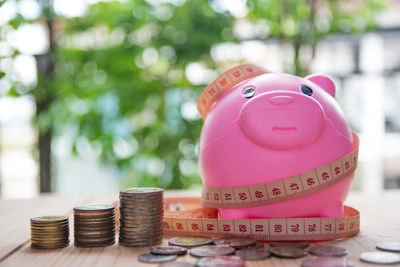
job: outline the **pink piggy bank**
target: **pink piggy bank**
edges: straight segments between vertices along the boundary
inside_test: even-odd
[[[199,163],[204,186],[221,188],[259,185],[298,175],[335,161],[355,150],[355,140],[343,113],[335,99],[335,84],[327,75],[317,74],[303,78],[292,75],[279,73],[262,73],[243,80],[224,92],[219,94],[206,114],[201,134],[199,148]],[[309,195],[279,203],[243,208],[220,208],[220,217],[224,219],[315,217],[343,217],[343,203],[349,191],[354,171],[339,182]]]

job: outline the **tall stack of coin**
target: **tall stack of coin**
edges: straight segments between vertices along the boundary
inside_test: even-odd
[[[68,246],[69,242],[69,224],[68,217],[62,216],[43,216],[41,217],[31,218],[31,248],[49,249],[62,248]]]
[[[158,188],[131,188],[120,191],[120,220],[119,243],[124,246],[151,246],[159,244],[162,242],[162,235],[163,231],[162,227],[163,213],[163,190]]]
[[[97,205],[89,205],[74,207],[74,244],[79,247],[102,247],[111,245],[115,243],[115,222],[114,205],[99,204]]]

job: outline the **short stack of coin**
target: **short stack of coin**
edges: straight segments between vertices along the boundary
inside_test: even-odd
[[[111,245],[115,243],[115,222],[114,205],[99,204],[97,205],[89,205],[74,207],[74,245],[80,247],[102,247]]]
[[[31,247],[34,248],[45,249],[49,249],[62,248],[68,246],[69,242],[69,224],[68,217],[62,216],[42,216],[42,217],[31,218]]]
[[[132,188],[128,189],[120,190],[120,218],[119,243],[124,246],[136,246],[140,247],[145,246],[151,246],[159,244],[162,242],[163,232],[162,226],[163,214],[163,190],[158,188]]]

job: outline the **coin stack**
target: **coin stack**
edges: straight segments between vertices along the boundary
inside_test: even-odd
[[[131,188],[120,191],[120,220],[119,243],[124,246],[136,246],[140,247],[145,246],[153,246],[161,243],[163,231],[162,227],[163,213],[163,190],[158,188]]]
[[[80,247],[102,247],[111,245],[115,243],[115,222],[114,205],[99,204],[97,205],[89,205],[74,207],[74,245]]]
[[[49,249],[62,248],[68,246],[69,242],[69,224],[68,217],[62,216],[45,216],[41,217],[31,218],[31,247],[34,248],[45,249]]]

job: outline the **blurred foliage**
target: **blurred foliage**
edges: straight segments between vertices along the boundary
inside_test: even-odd
[[[56,136],[62,135],[72,139],[72,149],[74,153],[99,155],[104,162],[117,164],[123,174],[122,186],[160,186],[166,188],[187,188],[191,186],[198,186],[201,182],[197,167],[197,157],[196,153],[202,122],[199,116],[185,115],[185,110],[193,111],[197,97],[204,85],[192,86],[185,75],[185,69],[190,62],[200,62],[210,69],[223,68],[211,59],[210,51],[214,45],[228,41],[239,43],[238,37],[233,35],[236,18],[227,10],[216,10],[218,0],[150,1],[141,0],[100,2],[90,5],[85,15],[81,17],[70,18],[53,15],[47,1],[40,0],[44,18],[34,21],[26,21],[20,14],[10,21],[9,25],[16,28],[25,23],[52,21],[52,31],[55,43],[51,51],[55,64],[52,76],[39,76],[37,87],[32,90],[21,90],[21,86],[17,84],[7,93],[13,95],[32,94],[37,102],[49,101],[45,109],[37,113],[36,124],[40,132],[52,128]],[[363,32],[374,28],[373,19],[374,11],[383,7],[382,1],[376,0],[357,1],[352,4],[348,1],[320,0],[247,0],[248,13],[246,19],[253,23],[263,20],[270,33],[263,39],[276,38],[283,43],[291,43],[295,51],[292,65],[286,68],[293,73],[304,74],[308,66],[301,64],[298,59],[300,48],[305,45],[313,47],[327,34],[340,32],[349,33]]]
[[[329,34],[341,33],[354,34],[366,32],[375,28],[374,17],[374,13],[386,7],[386,2],[381,0],[362,0],[358,1],[338,0],[283,0],[279,1],[263,0],[249,0],[247,2],[252,11],[248,15],[249,19],[256,21],[263,18],[267,20],[270,31],[270,35],[278,38],[282,43],[288,42],[293,45],[294,51],[293,66],[286,66],[289,71],[301,76],[307,75],[309,67],[315,55],[315,49],[318,42],[325,36]],[[299,59],[300,49],[305,46],[311,47],[312,56],[309,62],[305,63],[301,63]]]
[[[200,0],[191,0],[178,7],[168,2],[161,5],[150,5],[146,1],[116,2],[100,2],[91,6],[86,17],[62,20],[63,30],[56,56],[56,100],[49,115],[58,127],[59,135],[68,128],[75,128],[75,143],[74,150],[83,142],[100,149],[103,159],[117,163],[126,175],[124,183],[142,186],[154,185],[169,188],[181,188],[201,183],[196,166],[195,146],[199,136],[201,124],[198,119],[185,119],[180,112],[183,102],[194,105],[197,91],[185,78],[184,72],[186,64],[201,59],[212,64],[209,52],[213,44],[221,42],[220,31],[231,24],[230,18],[213,11],[207,2]],[[86,42],[81,41],[85,33],[90,39]]]

